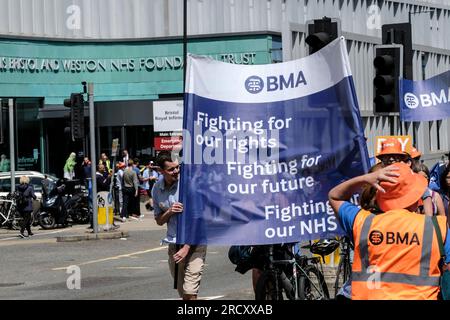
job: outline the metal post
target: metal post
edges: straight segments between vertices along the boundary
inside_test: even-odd
[[[187,0],[183,0],[183,86],[182,90],[183,94],[185,92],[186,80],[187,57]],[[177,262],[175,265],[174,278],[174,289],[178,289],[178,270],[179,266]],[[177,253],[178,251],[181,247],[181,245],[177,244],[176,245],[176,249]]]
[[[89,83],[88,86],[89,115],[90,129],[90,138],[91,160],[91,170],[92,188],[93,222],[93,227],[94,233],[98,233],[98,217],[97,194],[96,171],[97,164],[96,159],[95,127],[95,121],[94,114],[95,116],[94,107],[94,87],[93,83]]]
[[[10,162],[11,182],[11,192],[15,192],[15,144],[14,117],[14,102],[13,98],[8,100],[9,110],[9,118],[10,148]]]

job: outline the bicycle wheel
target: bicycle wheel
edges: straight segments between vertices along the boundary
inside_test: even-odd
[[[300,271],[299,280],[299,289],[298,295],[300,300],[329,300],[329,295],[328,288],[325,281],[323,274],[318,270],[316,266],[312,265],[308,265],[303,269],[304,273]]]
[[[351,273],[351,267],[348,256],[343,258],[342,257],[339,263],[336,275],[336,278],[334,288],[335,288],[334,297],[335,299],[337,296],[339,291],[347,281],[350,277]]]
[[[277,289],[277,280],[274,272],[264,271],[260,277],[256,285],[255,296],[255,300],[283,300],[283,296],[281,290],[282,289]]]

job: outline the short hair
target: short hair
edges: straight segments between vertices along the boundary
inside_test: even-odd
[[[21,176],[19,181],[21,185],[22,184],[29,184],[30,180],[28,176]]]
[[[138,164],[139,162],[140,164],[139,158],[135,158],[133,159],[134,163]]]
[[[155,162],[162,170],[164,167],[165,162],[173,162],[173,160],[170,152],[168,151],[163,151],[157,155]]]
[[[426,175],[428,180],[429,178],[430,180],[430,172],[427,166],[423,163],[418,163],[414,166],[413,170],[415,173],[424,172]]]
[[[134,164],[133,160],[131,158],[128,162],[128,166],[133,166]]]

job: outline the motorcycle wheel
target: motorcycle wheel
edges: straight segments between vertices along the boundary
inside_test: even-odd
[[[38,220],[40,226],[44,229],[50,229],[54,228],[56,223],[55,218],[54,216],[49,213],[45,212],[41,212],[41,213]]]
[[[73,203],[69,203],[66,205],[66,209],[73,222],[76,223],[81,224],[85,224],[89,222],[89,212],[87,208],[82,207],[74,208],[74,204]]]

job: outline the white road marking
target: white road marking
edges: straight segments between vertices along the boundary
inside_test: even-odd
[[[48,232],[38,233],[34,233],[34,236],[27,238],[31,240],[34,238],[38,236],[54,234],[59,233],[66,231],[81,229],[84,227],[82,227],[80,228],[62,229],[60,230]],[[0,241],[12,240],[13,239],[18,239],[19,237],[17,234],[16,236],[7,238],[0,239]]]
[[[135,255],[145,254],[146,253],[164,250],[167,250],[168,246],[162,246],[164,247],[160,247],[149,249],[149,250],[134,252],[129,254],[125,254],[106,258],[79,263],[73,263],[70,265],[75,265],[79,266],[86,265],[113,260],[117,260],[123,258],[131,257]],[[69,266],[65,267],[56,268],[50,269],[54,271],[61,270],[66,270]]]

